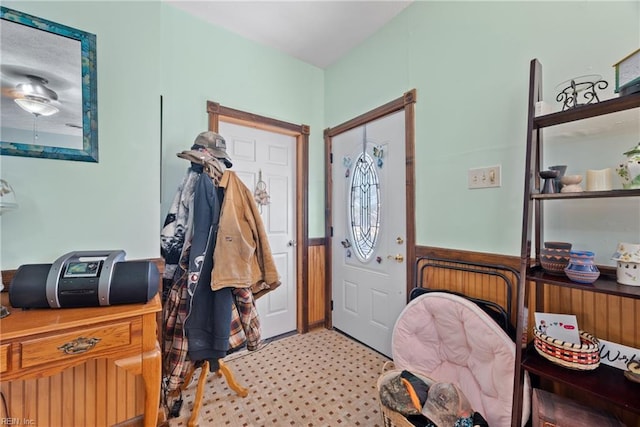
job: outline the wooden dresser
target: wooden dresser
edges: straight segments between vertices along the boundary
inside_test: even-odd
[[[144,401],[144,427],[152,427],[157,425],[161,385],[161,352],[157,337],[157,315],[161,310],[160,296],[156,295],[148,304],[131,304],[92,308],[40,309],[23,310],[10,307],[7,292],[1,294],[2,304],[8,307],[11,314],[0,321],[0,378],[3,382],[47,377],[90,360],[104,358],[112,361],[115,365],[143,378],[145,394]]]

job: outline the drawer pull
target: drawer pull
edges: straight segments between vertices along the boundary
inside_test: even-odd
[[[92,349],[101,340],[98,338],[90,338],[80,337],[72,341],[64,344],[57,348],[67,354],[73,355],[83,353]]]

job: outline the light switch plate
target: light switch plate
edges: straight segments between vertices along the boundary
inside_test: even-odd
[[[477,168],[468,169],[468,189],[492,188],[501,186],[501,165],[497,165],[495,166]]]

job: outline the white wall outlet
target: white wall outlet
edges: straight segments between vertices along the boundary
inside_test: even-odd
[[[473,189],[499,187],[501,186],[501,164],[496,166],[478,168],[473,168],[468,170],[468,189]]]

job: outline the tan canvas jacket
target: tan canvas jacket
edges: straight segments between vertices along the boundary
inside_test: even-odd
[[[233,171],[226,170],[222,176],[219,186],[225,188],[225,193],[222,206],[214,255],[214,263],[211,286],[215,290],[225,287],[236,287],[241,288],[251,287],[256,299],[279,286],[281,282],[275,264],[264,226],[252,193]]]

